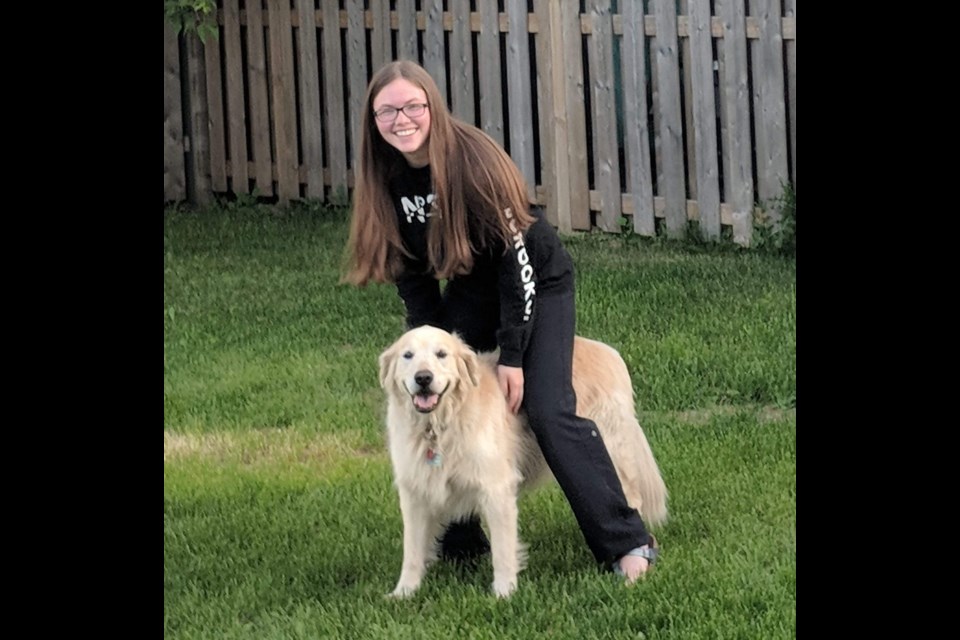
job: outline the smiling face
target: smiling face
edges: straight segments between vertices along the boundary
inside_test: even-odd
[[[414,409],[420,413],[429,413],[436,409],[448,391],[456,391],[461,384],[478,385],[476,356],[463,342],[445,331],[434,327],[422,326],[406,333],[385,352],[380,357],[380,385],[392,393],[408,397]]]
[[[395,120],[385,122],[375,119],[380,134],[386,142],[402,153],[412,167],[426,166],[429,162],[428,142],[431,120],[429,107],[420,115],[412,118],[402,111],[397,111]],[[398,110],[408,105],[429,103],[423,89],[403,78],[398,78],[385,86],[372,100],[374,114],[386,107],[391,107]]]

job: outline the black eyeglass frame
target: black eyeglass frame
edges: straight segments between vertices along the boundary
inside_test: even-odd
[[[394,121],[402,110],[406,116],[411,119],[422,116],[429,107],[429,103],[411,103],[399,108],[388,106],[383,107],[378,111],[374,111],[373,114],[377,121],[388,123]],[[409,113],[407,109],[416,109],[418,112],[414,114]]]

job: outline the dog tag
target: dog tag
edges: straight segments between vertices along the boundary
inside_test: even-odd
[[[427,463],[432,466],[440,466],[442,459],[442,453],[435,451],[431,448],[427,448],[426,455]]]

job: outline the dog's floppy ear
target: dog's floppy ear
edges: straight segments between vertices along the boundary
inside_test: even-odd
[[[386,389],[389,380],[393,377],[396,364],[396,343],[385,351],[379,356],[379,378],[381,387]]]
[[[479,377],[479,364],[476,354],[468,347],[465,344],[461,346],[457,362],[458,368],[461,378],[465,380],[469,379],[474,386],[478,386],[480,382]]]

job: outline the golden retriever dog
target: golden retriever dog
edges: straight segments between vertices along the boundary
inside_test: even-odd
[[[496,376],[497,353],[477,354],[456,336],[437,328],[426,326],[408,331],[381,354],[379,378],[387,397],[387,437],[403,521],[403,558],[401,574],[391,597],[407,597],[418,589],[428,566],[437,556],[437,538],[449,523],[475,513],[480,515],[490,538],[494,579],[491,590],[499,597],[508,597],[517,587],[517,576],[526,559],[525,547],[518,540],[518,492],[552,476],[532,432],[528,427],[522,410],[517,416],[509,411]],[[573,373],[578,415],[595,421],[615,466],[628,503],[638,510],[649,528],[665,522],[667,491],[647,440],[636,418],[633,389],[628,371],[618,352],[606,344],[579,337],[575,339]]]

